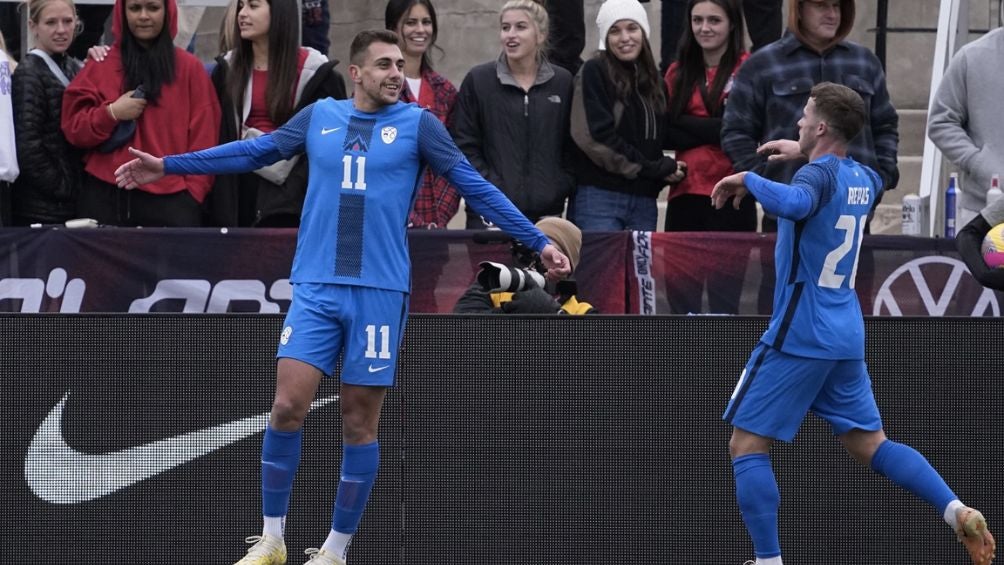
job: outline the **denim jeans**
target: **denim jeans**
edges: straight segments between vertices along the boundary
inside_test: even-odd
[[[656,197],[650,197],[623,193],[604,189],[589,185],[579,185],[570,206],[569,217],[582,231],[656,231],[658,215]]]

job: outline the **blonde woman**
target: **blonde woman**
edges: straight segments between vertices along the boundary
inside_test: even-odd
[[[574,187],[574,178],[567,166],[567,152],[572,146],[568,131],[573,87],[572,76],[567,70],[551,64],[545,56],[549,27],[548,13],[541,5],[531,0],[509,0],[502,8],[499,18],[499,36],[501,51],[497,59],[474,67],[463,80],[451,130],[457,144],[481,175],[500,188],[522,213],[535,222],[545,216],[560,216]],[[468,210],[466,228],[481,229],[487,226],[480,216]]]
[[[18,155],[22,170],[12,195],[13,224],[25,226],[35,223],[61,223],[76,216],[78,194],[82,171],[81,153],[67,142],[60,128],[62,95],[69,83],[82,67],[81,62],[66,53],[74,38],[78,23],[73,0],[30,0],[27,4],[29,32],[32,36],[36,47],[26,54],[13,77],[13,98]]]

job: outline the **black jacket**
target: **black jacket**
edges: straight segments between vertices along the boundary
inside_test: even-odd
[[[576,78],[571,121],[571,134],[581,151],[576,167],[578,185],[588,185],[623,193],[655,197],[666,184],[665,178],[676,171],[676,161],[663,155],[666,131],[666,108],[654,108],[636,93],[627,101],[619,101],[602,59],[593,58],[585,62]]]
[[[504,60],[501,56],[497,61],[474,66],[463,81],[454,110],[450,131],[457,145],[483,177],[495,185],[533,222],[544,216],[562,214],[567,196],[574,190],[574,178],[569,167],[568,151],[573,147],[568,134],[572,92],[572,75],[565,69],[546,63],[541,64],[535,84],[526,93],[513,79]]]
[[[302,154],[282,186],[274,184],[253,173],[242,175],[217,175],[208,200],[209,225],[220,226],[237,226],[241,201],[241,177],[245,182],[257,182],[253,226],[298,226],[307,188],[308,162],[306,155]],[[347,97],[344,79],[335,69],[339,60],[330,60],[321,65],[305,86],[295,111],[298,111],[317,100],[328,97],[343,99]],[[238,140],[241,133],[236,115],[238,111],[225,93],[226,77],[230,66],[222,54],[217,59],[212,75],[212,81],[221,104],[222,116],[219,140],[220,144]]]
[[[62,222],[76,216],[78,194],[82,172],[81,152],[67,142],[60,127],[62,98],[65,88],[51,71],[43,59],[33,54],[27,54],[18,66],[13,76],[13,107],[15,118],[15,133],[20,172],[12,192],[14,214],[35,221],[45,223]],[[79,61],[70,57],[57,55],[52,58],[71,80],[82,66]]]

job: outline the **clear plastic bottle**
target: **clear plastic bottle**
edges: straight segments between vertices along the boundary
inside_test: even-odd
[[[986,202],[988,206],[1001,198],[1004,194],[1000,188],[1000,179],[998,174],[993,174],[991,181],[991,185],[986,196]]]

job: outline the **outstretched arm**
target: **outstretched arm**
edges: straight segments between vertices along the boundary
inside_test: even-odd
[[[165,176],[164,169],[164,159],[136,149],[129,146],[128,151],[136,158],[118,167],[115,172],[117,186],[122,188],[133,189],[141,185],[154,182]]]

